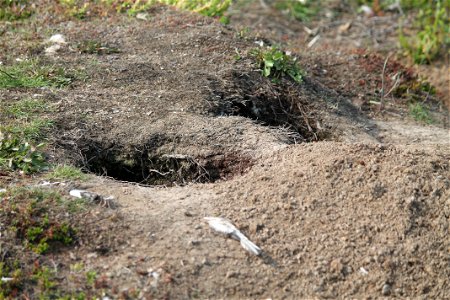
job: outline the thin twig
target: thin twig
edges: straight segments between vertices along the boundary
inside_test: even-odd
[[[382,77],[382,82],[381,95],[380,108],[380,112],[384,107],[384,100],[385,94],[384,96],[385,80],[385,74],[387,63],[390,57],[390,53],[386,58],[383,66]]]
[[[384,97],[386,97],[396,88],[400,81],[400,77],[402,77],[398,74],[397,74],[395,83],[394,84],[390,90],[388,91]]]

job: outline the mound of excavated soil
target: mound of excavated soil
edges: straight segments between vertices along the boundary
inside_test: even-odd
[[[146,21],[120,16],[107,19],[63,22],[52,25],[52,31],[65,35],[68,43],[54,57],[36,53],[42,61],[76,70],[87,75],[86,83],[79,80],[67,89],[12,89],[0,91],[1,99],[11,103],[25,97],[44,98],[54,107],[55,130],[49,136],[54,162],[69,161],[94,173],[111,177],[94,176],[83,188],[105,195],[114,195],[119,206],[109,218],[92,217],[80,231],[78,245],[66,252],[40,257],[40,263],[58,266],[58,281],[71,292],[79,289],[70,266],[76,263],[97,272],[97,280],[88,294],[97,295],[103,290],[107,296],[121,298],[236,298],[308,298],[379,297],[383,296],[449,298],[449,256],[450,178],[448,129],[442,127],[408,126],[401,121],[377,123],[363,115],[350,98],[351,87],[337,88],[343,81],[328,77],[324,71],[318,76],[308,75],[300,85],[284,78],[278,85],[263,77],[248,52],[257,46],[251,37],[241,38],[233,29],[197,15],[164,8],[154,8]],[[206,216],[226,216],[265,252],[260,258],[247,254],[236,241],[215,234],[202,219]],[[117,47],[121,52],[107,55],[81,53],[77,47],[88,39]],[[324,55],[318,55],[310,70],[332,65]],[[14,45],[21,37],[6,33],[4,39]],[[48,31],[48,24],[37,24],[36,36]],[[331,68],[334,77],[344,68]],[[313,52],[299,61],[315,59]],[[358,73],[348,77],[357,82]],[[146,182],[146,187],[129,182]],[[401,142],[406,145],[380,144]],[[419,138],[414,130],[420,128]],[[236,51],[242,59],[236,60]]]
[[[277,266],[267,273],[269,281],[261,277],[259,283],[268,291],[281,289],[292,297],[349,297],[380,296],[384,284],[390,285],[390,295],[398,297],[414,297],[427,295],[432,298],[447,298],[449,283],[448,254],[450,243],[448,235],[450,211],[450,154],[447,149],[426,151],[419,148],[356,144],[316,143],[308,145],[295,146],[275,154],[252,169],[250,173],[220,188],[224,195],[217,213],[231,217],[243,226],[249,226],[247,232],[271,255]],[[254,270],[240,271],[250,277]]]
[[[117,236],[129,236],[127,243],[113,254],[86,260],[88,265],[104,269],[109,284],[120,289],[140,288],[143,295],[174,298],[303,298],[382,297],[426,297],[444,299],[449,297],[449,252],[450,241],[448,237],[450,210],[450,153],[441,147],[392,146],[319,142],[311,144],[297,145],[273,152],[269,151],[247,174],[227,182],[162,189],[126,186],[109,180],[101,180],[93,185],[92,190],[118,195],[122,206],[123,221],[131,227]],[[265,251],[261,258],[247,254],[236,241],[216,235],[203,220],[203,216],[222,216],[230,219]],[[155,289],[155,278],[144,275],[154,270],[162,277]],[[80,258],[85,255],[81,249],[75,255]]]

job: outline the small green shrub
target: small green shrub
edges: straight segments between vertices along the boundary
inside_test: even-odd
[[[52,271],[47,267],[38,267],[40,268],[36,268],[34,272],[33,279],[37,281],[39,286],[41,287],[41,291],[45,293],[56,286],[56,282],[54,280],[55,275],[53,271]]]
[[[213,17],[218,16],[222,16],[224,12],[228,9],[232,2],[232,0],[157,0],[160,2],[165,4],[172,5],[185,10],[190,10],[201,14],[207,16]]]
[[[85,2],[81,4],[76,0],[59,0],[59,3],[65,7],[66,11],[67,14],[71,16],[79,19],[83,19],[86,17],[90,4],[89,2]]]
[[[409,106],[409,112],[410,114],[416,121],[424,123],[429,124],[433,123],[433,119],[430,115],[429,109],[424,105],[419,102],[415,102],[417,103],[411,103]]]
[[[33,12],[30,6],[30,1],[26,0],[0,0],[0,20],[11,21],[25,19],[31,16]]]
[[[47,130],[53,126],[53,121],[45,119],[34,119],[25,122],[17,123],[13,123],[3,127],[3,131],[8,132],[16,136],[21,136],[23,140],[32,141],[37,141],[42,140],[45,136]],[[0,127],[0,130],[2,130],[2,127]]]
[[[96,271],[91,271],[93,270],[86,272],[86,280],[88,285],[90,286],[94,286],[96,278],[97,278],[97,274]]]
[[[300,21],[307,21],[311,19],[311,17],[315,16],[319,10],[317,4],[318,3],[314,4],[315,1],[302,1],[284,0],[280,0],[275,2],[275,8],[285,12],[290,16]]]
[[[20,136],[9,133],[4,133],[0,132],[0,169],[19,170],[27,174],[47,170],[48,166],[44,155],[41,151],[45,144],[39,144],[35,146],[30,145],[29,142],[23,140]]]
[[[439,0],[435,1],[419,0],[410,0],[408,1],[403,1],[405,7],[418,10],[415,25],[415,29],[418,32],[412,37],[407,37],[400,26],[399,39],[400,45],[408,56],[417,64],[428,64],[436,58],[442,50],[450,45],[449,33],[450,34],[448,14],[444,4]]]
[[[0,67],[0,88],[12,88],[23,87],[27,88],[46,87],[63,87],[71,84],[75,77],[76,76],[69,75],[62,67],[46,66],[42,65],[36,60],[25,60],[10,66]]]
[[[76,234],[76,230],[66,222],[60,219],[61,217],[54,209],[61,210],[64,206],[64,201],[59,193],[41,188],[34,188],[30,189],[24,188],[19,188],[15,189],[11,189],[4,193],[0,199],[0,206],[3,216],[0,220],[14,232],[17,238],[23,241],[25,247],[39,254],[43,254],[53,250],[52,246],[56,243],[67,246],[73,244]]]
[[[27,98],[10,104],[6,104],[0,107],[0,120],[2,124],[0,130],[5,134],[7,133],[13,136],[18,137],[25,141],[32,143],[38,143],[43,140],[44,140],[47,132],[53,125],[53,121],[48,119],[45,114],[52,111],[44,100],[28,99]]]
[[[2,260],[0,263],[0,278],[11,278],[12,280],[6,281],[0,280],[0,299],[11,299],[7,296],[12,296],[17,290],[21,288],[23,276],[23,272],[18,264],[14,263],[9,266]]]
[[[250,54],[255,57],[257,62],[259,66],[262,71],[263,76],[267,77],[271,77],[276,80],[280,80],[284,76],[288,76],[297,82],[302,82],[303,73],[298,64],[295,58],[285,53],[277,47],[272,47],[266,50],[254,49]]]

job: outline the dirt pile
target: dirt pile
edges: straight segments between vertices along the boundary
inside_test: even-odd
[[[414,146],[391,146],[319,142],[311,144],[290,146],[286,149],[268,152],[248,173],[227,182],[162,189],[132,187],[108,180],[99,180],[91,190],[119,195],[125,223],[131,227],[126,231],[130,237],[125,245],[116,249],[114,255],[100,256],[88,264],[105,270],[109,284],[119,290],[137,286],[143,294],[161,297],[240,298],[287,298],[292,299],[316,297],[325,298],[354,297],[419,297],[448,298],[449,275],[447,255],[450,241],[447,236],[450,210],[449,152],[434,146],[424,149]],[[248,255],[237,242],[215,234],[203,220],[203,216],[222,216],[230,219],[254,242],[264,250],[262,258]],[[145,270],[157,270],[162,278],[157,288],[152,287],[153,278],[140,275]],[[75,256],[82,257],[84,252],[80,249]]]
[[[448,260],[447,254],[450,244],[450,240],[447,236],[450,212],[450,184],[449,153],[443,149],[427,151],[420,148],[354,144],[350,145],[323,142],[313,144],[290,147],[261,162],[247,174],[239,179],[223,185],[220,203],[220,214],[232,218],[247,229],[255,240],[272,256],[279,266],[273,268],[278,280],[263,281],[263,286],[282,289],[294,297],[344,297],[381,296],[383,285],[388,284],[392,290],[387,295],[399,297],[414,297],[425,295],[435,298],[445,298],[449,296],[446,291],[449,285]],[[253,270],[244,271],[249,278]]]
[[[434,126],[410,125],[396,111],[389,111],[395,120],[373,120],[374,110],[354,105],[361,92],[365,105],[380,98],[373,90],[379,88],[379,74],[365,74],[364,67],[368,60],[375,60],[376,72],[382,60],[361,53],[332,56],[313,52],[298,57],[309,73],[301,84],[285,79],[276,84],[263,76],[249,53],[256,46],[255,38],[198,15],[159,7],[151,10],[146,21],[119,15],[106,19],[74,20],[52,24],[51,31],[63,34],[68,42],[54,56],[45,56],[42,45],[50,25],[38,23],[34,34],[40,45],[16,53],[33,53],[44,63],[77,70],[86,80],[76,80],[68,89],[5,89],[0,91],[0,98],[11,105],[25,98],[46,100],[52,108],[53,126],[48,136],[51,163],[70,162],[97,175],[84,184],[66,183],[60,188],[65,196],[74,187],[114,196],[117,208],[97,207],[85,213],[87,226],[81,226],[76,246],[65,251],[38,257],[39,263],[57,268],[57,282],[69,292],[86,291],[87,295],[129,299],[174,298],[271,298],[416,297],[449,298],[449,272],[450,162],[448,123],[441,121]],[[250,256],[235,241],[216,235],[203,220],[204,216],[226,216],[265,252],[261,257]],[[87,41],[98,41],[94,45],[109,45],[118,51],[81,51],[78,45],[90,45]],[[7,185],[34,185],[39,178],[21,177],[22,184],[12,175]],[[16,43],[27,39],[27,35],[4,33],[5,42]],[[87,270],[95,270],[97,276],[88,286],[82,278]],[[40,289],[28,282],[23,290],[31,295]],[[355,66],[355,72],[347,75],[346,65]],[[352,84],[366,82],[353,89]],[[74,264],[84,271],[77,273]],[[400,70],[389,69],[390,75]]]

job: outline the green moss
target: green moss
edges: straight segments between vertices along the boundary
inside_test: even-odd
[[[420,103],[421,102],[417,102],[415,103],[411,103],[409,106],[409,112],[410,114],[416,121],[424,123],[429,124],[433,123],[433,120],[430,114],[429,110],[425,105]]]
[[[51,180],[62,180],[81,181],[86,181],[89,177],[85,174],[79,169],[75,167],[67,165],[59,165],[54,168],[51,173],[47,174],[47,178]]]

